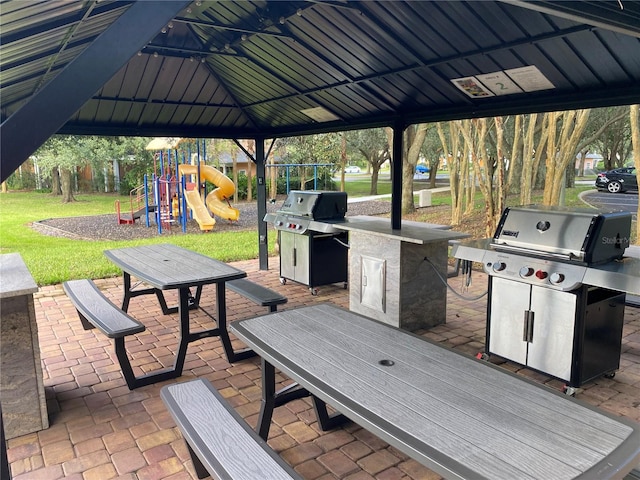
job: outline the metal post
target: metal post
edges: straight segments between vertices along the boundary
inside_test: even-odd
[[[392,155],[391,170],[392,186],[391,209],[391,228],[398,231],[401,227],[402,205],[402,180],[403,158],[403,138],[404,124],[398,119],[393,125],[393,134]]]
[[[258,217],[259,251],[259,270],[268,270],[268,241],[267,224],[263,220],[266,214],[266,171],[265,166],[266,160],[264,144],[264,139],[261,137],[255,139],[256,148],[255,149],[256,173],[257,195]]]

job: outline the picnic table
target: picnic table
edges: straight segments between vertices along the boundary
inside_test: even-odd
[[[156,295],[164,314],[178,312],[180,327],[180,339],[173,369],[169,371],[152,374],[155,382],[180,376],[183,368],[188,344],[203,338],[219,336],[228,357],[233,358],[234,354],[227,329],[225,284],[230,281],[246,277],[246,272],[213,258],[170,244],[158,244],[107,250],[104,254],[123,271],[124,292],[122,310],[127,311],[131,299],[140,295],[152,294]],[[216,284],[216,328],[195,332],[190,331],[189,313],[190,309],[198,308],[203,286]],[[168,290],[178,290],[178,306],[168,307],[163,292]],[[149,286],[141,288],[132,284],[132,277]],[[195,288],[195,296],[191,290]]]
[[[267,439],[273,409],[291,399],[312,394],[322,428],[331,428],[344,417],[356,422],[393,446],[446,478],[527,479],[592,479],[621,478],[640,461],[640,425],[624,418],[619,418],[491,364],[460,353],[408,332],[328,304],[319,304],[234,322],[230,327],[236,335],[262,357],[263,400],[257,429],[263,439]],[[275,369],[279,369],[297,383],[276,392]],[[326,404],[335,408],[340,415],[329,417]]]

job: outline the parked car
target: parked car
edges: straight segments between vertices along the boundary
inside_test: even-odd
[[[638,190],[638,187],[635,167],[625,167],[599,173],[596,179],[595,184],[596,188],[600,190],[606,190],[612,193],[619,193],[631,190]]]
[[[429,172],[431,170],[426,165],[422,164],[418,164],[416,167],[415,172],[419,174],[425,174]]]
[[[360,173],[361,171],[361,169],[357,166],[346,166],[344,170],[345,173]]]

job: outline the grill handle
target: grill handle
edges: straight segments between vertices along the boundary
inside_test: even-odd
[[[523,337],[523,341],[529,343],[533,341],[534,316],[534,312],[529,310],[525,310],[524,313]]]
[[[555,252],[549,252],[538,250],[522,247],[518,247],[505,244],[495,243],[490,244],[495,250],[508,252],[518,254],[526,254],[540,258],[553,258],[561,260],[575,262],[577,261],[584,262],[584,254],[578,255],[571,253],[564,254]]]

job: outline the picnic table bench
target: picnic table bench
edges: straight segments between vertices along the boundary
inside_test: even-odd
[[[230,330],[262,357],[263,396],[258,428],[262,438],[266,440],[274,408],[281,403],[275,390],[275,368],[279,369],[317,399],[316,409],[327,404],[409,456],[447,478],[500,479],[589,479],[622,478],[636,467],[640,458],[640,424],[615,416],[491,364],[460,353],[419,336],[328,304],[319,304],[234,322]],[[285,395],[295,398],[287,388]]]
[[[144,377],[136,378],[126,351],[125,342],[125,337],[144,331],[146,326],[130,316],[109,300],[90,279],[83,279],[63,282],[63,289],[74,305],[85,330],[96,328],[100,330],[109,338],[114,339],[115,352],[128,387],[132,389],[148,384]]]
[[[222,480],[246,480],[267,479],[271,480],[300,479],[293,469],[282,460],[251,428],[244,420],[208,381],[201,379],[166,386],[161,389],[162,399],[185,439],[198,478],[206,478],[207,472]]]

